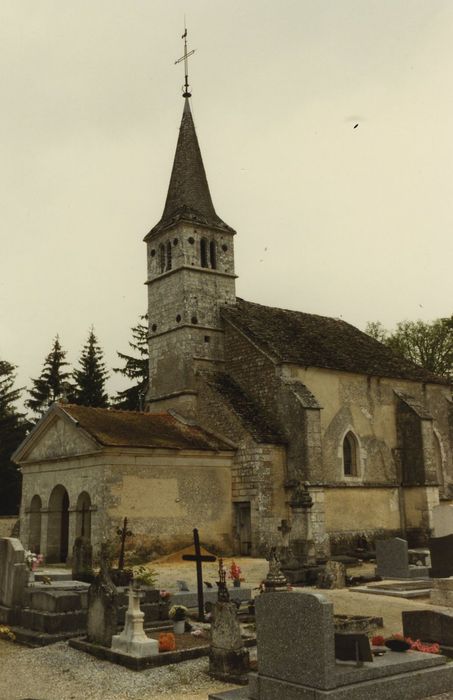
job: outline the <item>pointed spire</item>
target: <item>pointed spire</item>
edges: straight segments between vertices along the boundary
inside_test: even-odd
[[[234,231],[217,216],[212,201],[188,98],[186,96],[174,160],[164,211],[160,221],[148,234],[145,239],[146,240],[159,231],[179,221],[185,221],[231,232]]]

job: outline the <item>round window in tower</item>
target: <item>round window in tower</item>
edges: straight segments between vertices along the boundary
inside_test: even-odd
[[[157,326],[158,325],[154,324],[151,327],[151,329],[154,333],[157,329]]]
[[[152,249],[150,252],[150,257],[154,257],[156,253],[155,249]]]
[[[222,250],[223,252],[227,252],[228,248],[229,247],[225,244],[222,245]]]
[[[188,240],[189,243],[193,245],[195,241],[193,237],[189,237]]]

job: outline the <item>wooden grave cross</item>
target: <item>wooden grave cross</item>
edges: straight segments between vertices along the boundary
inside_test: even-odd
[[[205,622],[204,611],[203,580],[202,575],[202,562],[212,562],[216,561],[216,556],[212,555],[202,555],[201,553],[198,529],[194,528],[193,533],[195,554],[182,555],[182,559],[186,561],[196,561],[197,583],[198,605],[198,621]]]
[[[123,527],[117,529],[117,533],[120,538],[120,550],[118,562],[118,569],[123,571],[124,567],[125,547],[126,538],[132,536],[133,533],[129,530],[127,528],[128,519],[125,516],[123,523]]]

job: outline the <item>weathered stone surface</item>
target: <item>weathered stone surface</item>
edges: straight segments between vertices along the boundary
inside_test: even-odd
[[[325,566],[324,570],[320,576],[318,584],[318,588],[331,589],[335,589],[344,588],[346,584],[346,569],[345,565],[337,561],[328,561]]]
[[[213,620],[211,626],[211,645],[209,657],[209,674],[224,681],[239,682],[246,682],[246,675],[249,669],[249,652],[244,648],[235,604],[231,602],[217,602],[213,608]]]
[[[376,559],[377,563],[376,574],[384,578],[405,578],[409,577],[409,569],[408,548],[407,541],[400,538],[395,538],[387,540],[376,540]]]
[[[12,608],[21,604],[25,588],[28,582],[29,572],[27,565],[25,563],[25,552],[20,541],[15,538],[0,538],[0,605]]]
[[[118,597],[117,590],[112,582],[108,573],[108,559],[106,547],[103,547],[101,563],[101,569],[95,580],[91,585],[88,592],[88,603],[87,636],[88,641],[92,643],[110,647],[112,642],[112,638],[116,632],[117,627],[118,607]]]
[[[453,575],[453,534],[434,538],[429,540],[429,547],[431,555],[431,568],[430,573],[432,578],[447,578]]]

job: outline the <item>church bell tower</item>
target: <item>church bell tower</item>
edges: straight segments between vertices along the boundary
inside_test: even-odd
[[[219,218],[213,206],[189,102],[190,95],[187,74],[187,48],[185,31],[185,53],[186,77],[184,93],[184,108],[167,196],[162,217],[144,239],[147,245],[147,270],[149,333],[149,387],[147,397],[147,410],[153,411],[173,408],[190,415],[196,414],[196,370],[220,369],[224,359],[223,334],[220,309],[224,304],[235,304],[235,283],[233,239],[235,231]]]

